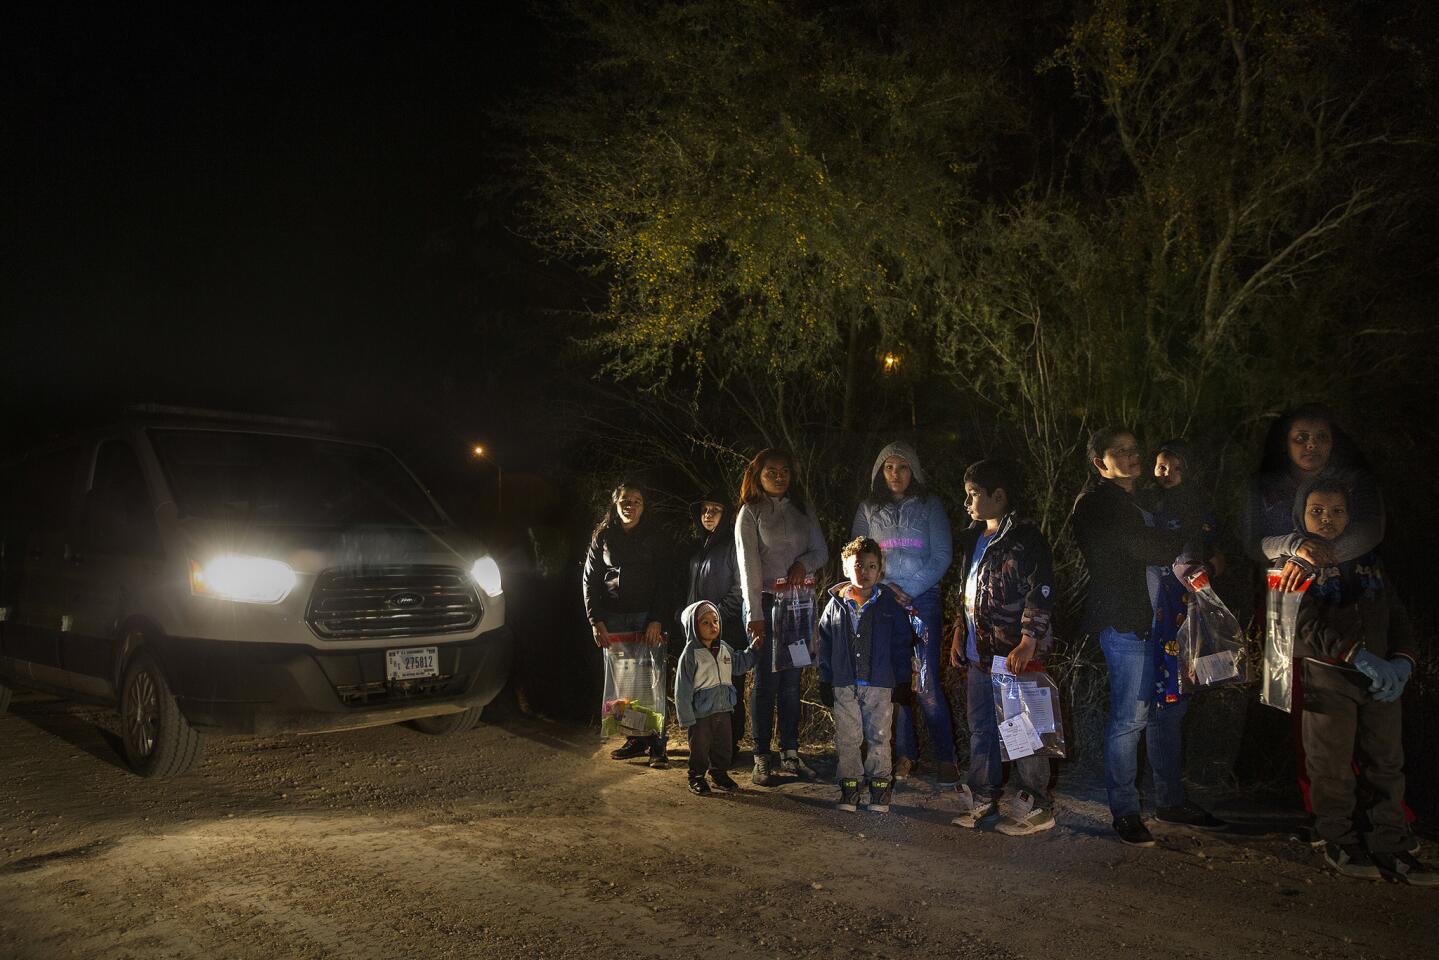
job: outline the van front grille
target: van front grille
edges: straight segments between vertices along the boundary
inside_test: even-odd
[[[392,566],[355,569],[335,568],[322,573],[313,589],[306,615],[307,623],[319,638],[331,640],[404,637],[464,633],[477,627],[482,615],[481,603],[467,573],[458,568],[443,566]]]
[[[380,681],[336,686],[336,691],[342,703],[347,706],[366,706],[389,702],[436,697],[450,693],[452,677],[442,676],[422,680]]]

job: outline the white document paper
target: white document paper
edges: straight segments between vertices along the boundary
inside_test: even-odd
[[[994,656],[992,661],[991,670],[991,675],[1013,676],[1012,672],[1008,669],[1006,657],[1001,656]]]
[[[1019,697],[1022,701],[1024,713],[1028,716],[1035,730],[1041,733],[1054,733],[1056,728],[1050,688],[1036,684],[1017,683]]]
[[[802,667],[810,665],[812,663],[807,644],[803,642],[788,644],[792,667]]]
[[[1192,664],[1196,685],[1207,686],[1236,676],[1238,671],[1235,654],[1231,652],[1221,652],[1198,658]]]
[[[1022,713],[999,724],[999,730],[1005,749],[1012,761],[1030,756],[1043,747],[1043,741],[1026,715]]]

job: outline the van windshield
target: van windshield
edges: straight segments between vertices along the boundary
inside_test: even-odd
[[[332,526],[372,525],[439,526],[444,522],[425,492],[392,454],[380,448],[358,444],[279,435],[215,430],[151,429],[149,433],[181,515],[209,519],[238,519],[252,522]]]

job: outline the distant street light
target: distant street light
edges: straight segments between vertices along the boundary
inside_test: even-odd
[[[475,459],[485,460],[495,467],[497,476],[496,491],[497,515],[503,513],[503,473],[501,464],[490,454],[485,446],[481,444],[475,444],[470,451]]]
[[[886,375],[894,374],[898,372],[902,362],[902,358],[898,355],[891,353],[887,353],[882,357],[883,371]]]

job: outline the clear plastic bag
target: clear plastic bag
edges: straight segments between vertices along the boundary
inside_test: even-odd
[[[772,616],[775,635],[772,639],[772,664],[775,671],[809,666],[814,662],[816,621],[814,588],[816,581],[811,577],[793,585],[781,577],[773,583],[775,600]]]
[[[990,667],[996,718],[999,725],[1001,756],[1006,762],[1031,756],[1065,758],[1065,741],[1057,686],[1044,669],[1030,669],[1016,675],[1009,671],[1004,657],[995,656]]]
[[[1180,693],[1191,694],[1202,688],[1247,680],[1248,673],[1243,629],[1212,587],[1207,573],[1202,571],[1187,579],[1191,590],[1186,616],[1177,633]]]
[[[662,733],[664,729],[667,691],[666,676],[666,649],[664,645],[653,646],[643,642],[641,633],[612,634],[604,653],[605,679],[601,713],[601,736],[644,736]]]
[[[1313,579],[1307,580],[1294,592],[1281,588],[1282,568],[1270,568],[1267,573],[1266,614],[1266,631],[1261,692],[1261,703],[1290,713],[1292,705],[1295,631],[1299,607]]]

